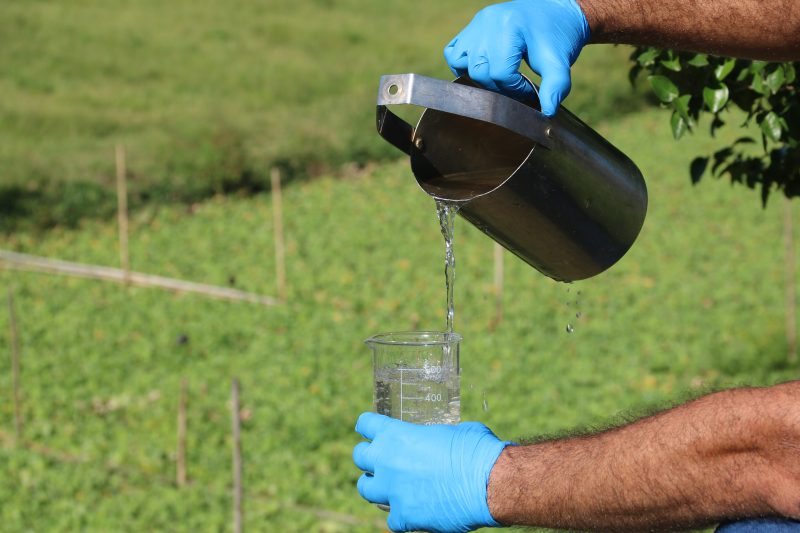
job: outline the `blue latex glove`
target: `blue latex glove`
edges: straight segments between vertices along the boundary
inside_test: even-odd
[[[356,431],[371,442],[361,442],[353,449],[354,464],[367,473],[358,478],[358,492],[368,501],[391,506],[387,522],[392,531],[466,532],[479,527],[499,526],[490,513],[487,501],[487,487],[491,470],[504,447],[510,443],[501,441],[485,426],[477,422],[466,422],[456,425],[439,425],[423,426],[405,422],[374,413],[362,413],[356,425]]]
[[[504,93],[522,100],[530,99],[535,91],[518,71],[522,58],[542,79],[539,95],[542,112],[551,117],[571,89],[570,68],[590,36],[590,29],[584,14],[574,0],[518,0],[489,6],[478,12],[471,22],[445,47],[444,53],[446,61],[455,75],[460,76],[465,74],[486,88]]]

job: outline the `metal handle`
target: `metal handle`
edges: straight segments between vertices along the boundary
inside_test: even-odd
[[[547,148],[551,148],[551,122],[544,114],[509,97],[480,88],[409,73],[410,74],[385,75],[380,78],[377,105],[377,125],[379,133],[392,144],[406,153],[410,153],[413,130],[411,126],[388,110],[385,106],[395,104],[410,104],[458,115],[497,125],[530,139]]]

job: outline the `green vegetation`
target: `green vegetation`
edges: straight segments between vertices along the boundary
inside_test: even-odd
[[[702,115],[710,113],[709,127],[712,135],[732,120],[735,127],[746,134],[714,151],[712,155],[696,157],[690,165],[691,179],[696,183],[707,173],[717,177],[727,175],[732,182],[745,184],[751,188],[759,187],[762,200],[765,204],[773,188],[790,198],[800,194],[800,108],[796,78],[800,62],[771,63],[657,49],[652,47],[637,47],[630,57],[634,62],[629,76],[633,82],[643,71],[649,73],[648,80],[661,104],[672,111],[670,124],[676,140],[693,129]],[[757,151],[752,145],[760,145],[762,149]]]
[[[469,18],[480,2],[378,3],[361,0],[230,2],[72,2],[8,0],[0,15],[0,170],[0,248],[102,265],[117,264],[113,185],[113,147],[125,143],[132,175],[131,257],[134,270],[275,294],[271,202],[262,190],[268,167],[278,165],[292,178],[316,174],[315,180],[296,180],[283,190],[289,290],[287,305],[270,308],[89,281],[0,270],[0,288],[13,287],[22,340],[22,390],[27,446],[15,445],[9,357],[0,362],[0,522],[4,531],[223,531],[231,523],[229,381],[237,375],[242,383],[246,527],[252,531],[375,531],[384,514],[361,500],[354,487],[358,473],[350,460],[356,416],[371,404],[371,360],[362,339],[381,331],[444,326],[443,246],[432,201],[417,189],[405,162],[373,131],[374,94],[380,74],[412,71],[446,77],[440,48]],[[650,109],[627,85],[627,48],[589,47],[576,67],[568,106],[634,159],[648,178],[650,209],[642,234],[631,252],[607,274],[568,286],[548,280],[509,255],[506,264],[504,321],[493,331],[492,242],[460,219],[456,225],[456,328],[463,336],[462,418],[481,419],[506,439],[595,427],[718,387],[789,380],[797,373],[786,361],[780,204],[766,207],[740,187],[690,186],[684,172],[695,153],[710,153],[716,142],[699,134],[676,146],[659,110]],[[182,378],[188,379],[188,487],[174,487],[177,402]],[[9,346],[8,313],[0,311],[0,348]],[[721,142],[732,142],[739,132],[720,130]]]
[[[106,216],[113,212],[114,144],[127,146],[132,204],[178,200],[192,202],[219,192],[261,190],[270,166],[280,166],[288,176],[317,175],[344,165],[396,157],[395,150],[374,134],[374,103],[380,74],[411,71],[442,77],[450,76],[441,52],[447,41],[466,23],[482,2],[453,0],[420,4],[404,2],[382,3],[365,0],[319,0],[299,3],[283,0],[216,2],[210,0],[162,2],[154,0],[123,1],[112,5],[98,0],[77,2],[7,0],[0,17],[4,45],[0,50],[0,221],[0,231],[26,226],[74,225],[83,216]],[[579,67],[571,108],[590,121],[635,108],[642,100],[633,99],[620,66],[629,52],[627,48],[587,50],[586,68]],[[606,75],[616,65],[616,77]]]
[[[15,286],[22,335],[24,411],[29,440],[83,461],[66,461],[11,446],[12,404],[0,401],[0,427],[6,437],[0,452],[2,520],[7,530],[222,530],[230,521],[230,446],[227,398],[231,376],[242,379],[247,526],[254,531],[370,531],[383,514],[360,500],[353,486],[358,473],[350,461],[350,449],[359,440],[351,428],[358,413],[371,407],[370,355],[361,340],[378,331],[441,327],[444,321],[443,248],[431,200],[417,189],[403,161],[358,176],[318,179],[286,188],[284,207],[288,244],[289,304],[273,309],[95,282],[10,272],[0,273],[0,286]],[[648,179],[652,205],[640,240],[615,268],[595,279],[570,285],[553,283],[511,256],[507,261],[504,320],[494,332],[487,327],[493,315],[491,241],[459,219],[456,228],[456,327],[463,335],[463,417],[483,420],[507,438],[613,423],[619,411],[640,411],[716,387],[788,380],[797,373],[785,363],[781,229],[778,203],[763,210],[755,196],[708,183],[692,189],[681,177],[690,156],[677,153],[659,112],[653,109],[604,126],[601,131],[637,160]],[[232,275],[238,288],[273,293],[272,225],[269,197],[258,195],[249,199],[217,197],[189,212],[178,206],[142,209],[133,220],[132,257],[137,270],[226,285]],[[104,264],[116,263],[115,228],[104,222],[86,222],[79,230],[56,229],[42,236],[26,232],[5,238],[3,248]],[[176,405],[182,376],[189,379],[188,488],[173,487]],[[309,513],[307,507],[331,510],[367,521],[357,528]],[[10,391],[7,356],[0,372],[0,390]],[[8,346],[6,313],[0,314],[0,345]]]

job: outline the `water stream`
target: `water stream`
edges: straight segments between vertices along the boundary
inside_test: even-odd
[[[455,270],[455,258],[453,250],[454,226],[456,216],[462,204],[457,202],[436,199],[436,204],[437,214],[439,219],[441,231],[445,241],[445,268],[446,290],[447,305],[446,310],[446,333],[454,333],[454,292]]]

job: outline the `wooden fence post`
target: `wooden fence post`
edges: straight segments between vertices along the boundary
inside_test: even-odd
[[[9,286],[7,294],[9,317],[10,343],[11,348],[12,370],[12,384],[15,422],[15,434],[17,443],[22,443],[24,429],[21,411],[20,376],[20,345],[18,327],[15,312],[13,297],[13,290]]]
[[[243,521],[242,500],[243,496],[242,483],[242,463],[241,450],[240,427],[239,388],[239,381],[235,377],[232,381],[231,392],[231,405],[233,448],[233,529],[234,533],[242,533],[243,529]]]
[[[130,261],[128,243],[128,223],[127,186],[127,177],[124,145],[117,144],[115,152],[116,158],[116,184],[118,208],[119,253],[120,255],[120,267],[125,274],[125,282],[130,284]]]
[[[186,444],[187,422],[186,410],[187,406],[187,391],[188,385],[186,377],[181,378],[179,402],[178,408],[177,429],[176,482],[178,487],[182,487],[186,485],[187,481],[186,458]]]
[[[285,255],[285,244],[282,211],[281,178],[279,169],[273,168],[271,171],[271,190],[273,210],[273,217],[275,249],[276,271],[276,278],[278,297],[281,302],[285,302],[287,297]]]
[[[495,314],[489,325],[490,330],[494,330],[500,323],[503,317],[503,295],[504,275],[503,248],[500,244],[495,242],[494,245],[494,282],[495,304]]]

